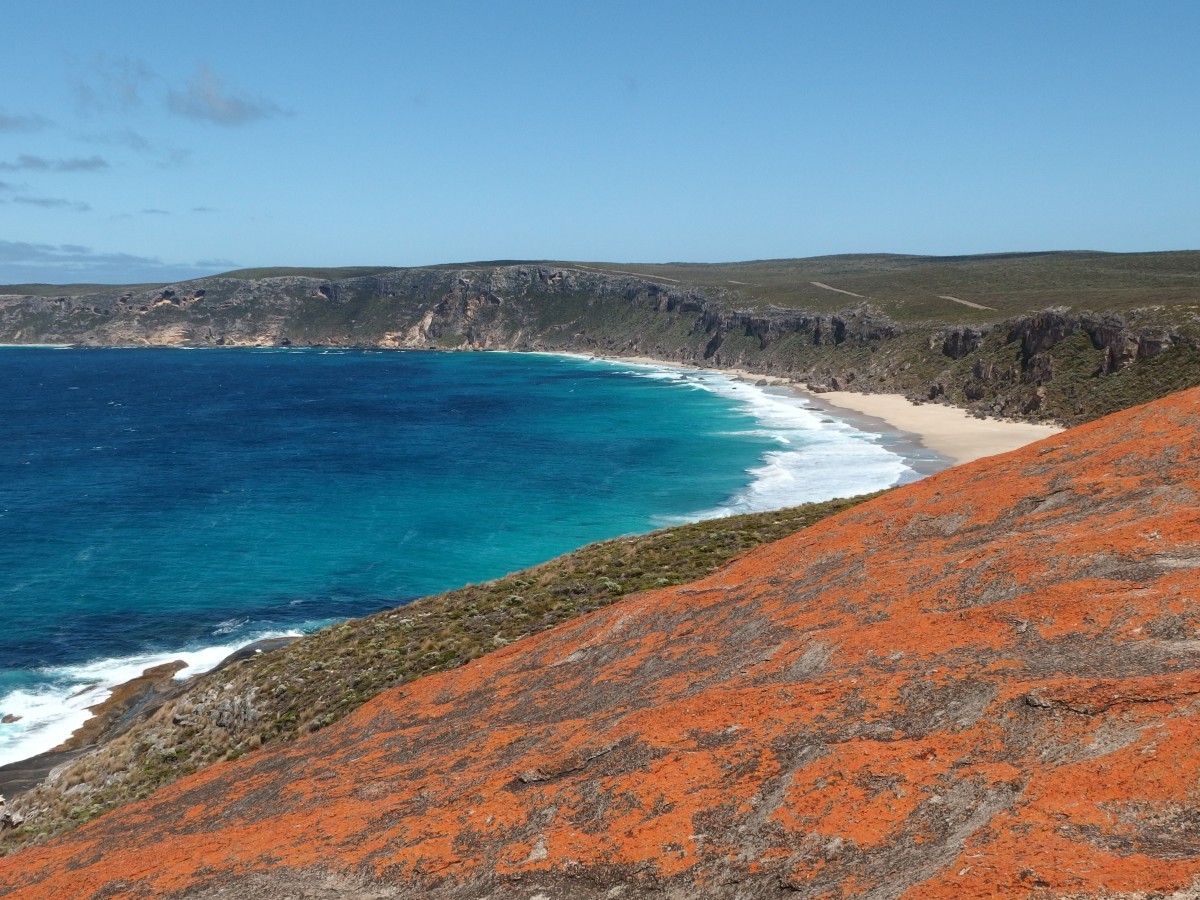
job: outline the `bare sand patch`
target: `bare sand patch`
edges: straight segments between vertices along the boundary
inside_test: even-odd
[[[960,464],[984,457],[1013,450],[1063,431],[1059,426],[1008,421],[991,418],[979,419],[962,409],[938,404],[916,404],[899,394],[865,394],[841,391],[818,394],[819,399],[831,405],[880,419],[895,428],[916,434],[924,446]]]

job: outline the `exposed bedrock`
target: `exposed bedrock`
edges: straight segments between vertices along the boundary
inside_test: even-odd
[[[380,346],[398,348],[555,350],[618,356],[638,355],[703,366],[739,368],[862,391],[903,392],[916,399],[960,404],[981,413],[1077,422],[1200,382],[1198,342],[1177,328],[1139,317],[1057,308],[982,325],[900,324],[866,301],[833,314],[770,306],[741,309],[739,296],[725,291],[663,284],[645,278],[560,266],[518,265],[402,270],[336,281],[294,276],[247,280],[222,276],[146,290],[117,289],[76,296],[0,296],[0,341],[111,346]]]

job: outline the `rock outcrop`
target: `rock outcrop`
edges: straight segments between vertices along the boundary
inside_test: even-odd
[[[1200,339],[1196,321],[1179,309],[1164,323],[1162,311],[1097,314],[1061,306],[980,326],[897,319],[866,299],[833,313],[769,305],[719,288],[660,283],[645,277],[547,263],[395,270],[333,281],[296,275],[249,279],[221,276],[164,287],[104,291],[75,296],[0,296],[0,343],[74,343],[86,346],[314,346],[563,351],[651,357],[670,362],[741,369],[844,389],[906,393],[916,399],[959,404],[982,414],[1079,422],[1200,382]]]
[[[16,897],[185,896],[192,898],[296,896],[558,898],[853,896],[932,898],[1192,895],[1200,884],[1200,794],[1200,391],[1193,390],[1095,422],[1019,451],[953,469],[888,494],[744,556],[699,583],[641,594],[499,650],[460,669],[386,692],[337,724],[288,746],[216,765],[48,844],[0,860],[0,894]]]

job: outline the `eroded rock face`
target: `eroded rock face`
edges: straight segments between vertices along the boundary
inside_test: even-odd
[[[990,327],[957,326],[946,331],[942,334],[941,351],[943,355],[955,360],[960,359],[976,350],[982,340],[990,331]]]
[[[1199,344],[1192,315],[1179,308],[1167,325],[1151,310],[1132,310],[1122,316],[1060,306],[987,324],[946,326],[933,322],[898,322],[865,298],[833,314],[760,304],[720,287],[663,283],[634,274],[546,264],[517,264],[458,268],[406,269],[329,281],[295,274],[253,279],[219,276],[144,290],[113,288],[69,297],[0,295],[0,340],[18,343],[75,343],[87,346],[320,346],[479,350],[528,350],[650,357],[668,362],[740,369],[821,384],[856,381],[855,390],[892,392],[963,405],[979,413],[1078,422],[1197,383]],[[1149,362],[1166,355],[1153,376],[1141,377]],[[1111,386],[1113,375],[1127,376],[1123,385]],[[995,373],[979,375],[981,365]]]
[[[280,749],[212,767],[55,841],[0,861],[0,892],[16,897],[141,896],[603,897],[872,897],[1100,896],[1189,890],[1200,878],[1200,526],[1200,391],[1194,390],[1087,425],[1022,450],[949,470],[750,553],[702,582],[641,595],[514,644],[460,669],[387,692],[335,726]]]

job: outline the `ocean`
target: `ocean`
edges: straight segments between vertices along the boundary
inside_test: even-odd
[[[601,539],[722,514],[761,510],[875,490],[917,477],[893,435],[869,434],[782,389],[757,387],[716,373],[553,355],[400,351],[1,348],[0,358],[0,718],[0,765],[34,755],[63,741],[110,688],[163,661],[188,661],[181,677],[204,671],[247,642],[266,637],[305,633],[337,620],[395,606],[412,598],[500,576]]]

